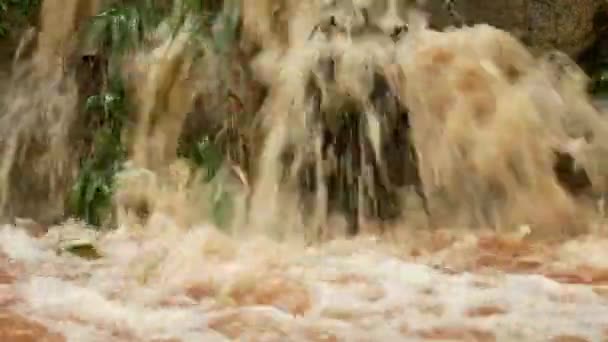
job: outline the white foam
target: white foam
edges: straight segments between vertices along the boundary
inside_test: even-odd
[[[223,318],[241,325],[240,339],[308,341],[311,331],[333,335],[340,340],[416,340],[416,332],[441,327],[470,327],[494,333],[498,340],[544,340],[550,335],[573,335],[599,341],[608,313],[608,302],[587,287],[565,286],[539,275],[506,275],[444,274],[428,266],[406,262],[391,256],[381,244],[371,244],[363,239],[345,242],[340,249],[335,244],[307,249],[297,247],[291,248],[262,239],[245,241],[232,239],[206,226],[192,230],[176,230],[156,237],[113,233],[101,238],[105,251],[117,250],[95,263],[66,256],[43,258],[52,248],[10,226],[2,229],[2,251],[22,261],[35,262],[39,267],[30,267],[31,274],[17,284],[17,294],[25,300],[18,308],[22,312],[43,322],[54,330],[60,331],[71,341],[102,341],[116,331],[143,340],[158,338],[215,341],[229,340],[226,328],[209,328]],[[184,297],[189,286],[200,282],[217,285],[216,291],[198,301]],[[504,313],[478,318],[467,315],[467,311],[478,307],[500,308]],[[266,286],[274,286],[270,279],[289,281],[306,294],[281,285],[264,294],[256,285],[260,281]],[[149,271],[147,282],[140,281],[137,265],[156,258],[156,266]],[[241,289],[251,300],[222,304],[233,289]],[[293,315],[294,304],[300,296],[305,296],[311,305],[299,314]],[[493,279],[495,287],[481,288],[473,284],[480,279]],[[141,246],[127,254],[122,260],[117,254],[127,246]],[[258,300],[270,300],[266,304]]]

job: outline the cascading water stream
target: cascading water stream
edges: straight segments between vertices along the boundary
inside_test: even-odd
[[[606,120],[585,92],[585,75],[565,56],[556,52],[536,57],[510,34],[485,24],[437,31],[428,28],[426,16],[396,0],[389,0],[384,13],[369,1],[339,1],[243,0],[240,7],[226,5],[226,11],[239,7],[243,56],[257,83],[268,90],[254,117],[260,125],[251,168],[246,176],[228,159],[214,182],[204,182],[202,172],[178,155],[178,145],[199,97],[208,107],[220,100],[208,99],[209,87],[221,88],[218,69],[224,56],[205,39],[200,46],[192,26],[196,17],[178,11],[182,4],[120,62],[128,97],[133,101],[125,167],[116,175],[111,209],[116,216],[109,230],[95,231],[69,219],[37,237],[27,233],[25,224],[0,226],[0,330],[0,340],[17,336],[2,322],[35,320],[44,327],[30,328],[33,340],[82,341],[276,341],[441,340],[482,341],[599,341],[608,338],[605,248],[608,242],[602,217],[591,202],[605,191]],[[92,1],[57,2],[45,0],[34,53],[17,60],[0,119],[0,206],[2,216],[28,215],[46,201],[56,205],[48,216],[62,213],[63,189],[73,180],[79,156],[70,131],[80,123],[78,83],[67,61],[75,55],[71,41],[81,19],[95,13]],[[563,185],[555,171],[557,153],[566,153],[582,166],[590,180],[589,194],[576,195]],[[209,199],[218,185],[235,193],[232,226],[219,229],[211,223]],[[352,194],[359,236],[348,236],[350,222],[343,221],[338,187]],[[398,198],[398,219],[374,222],[387,193]],[[78,242],[95,250],[90,261],[65,252]],[[75,26],[56,24],[60,11],[68,10]],[[402,123],[408,130],[397,147],[392,137]],[[417,186],[425,200],[415,205]],[[29,204],[27,196],[47,196]],[[413,162],[416,173],[404,169]]]

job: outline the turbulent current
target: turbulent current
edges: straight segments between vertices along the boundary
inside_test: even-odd
[[[428,27],[427,15],[396,0],[387,0],[382,12],[373,1],[294,1],[290,0],[226,1],[224,12],[241,21],[238,57],[222,55],[206,43],[196,48],[195,17],[180,12],[177,0],[173,16],[148,31],[142,43],[121,58],[118,67],[133,105],[125,164],[115,177],[109,217],[97,231],[74,219],[65,219],[64,195],[79,173],[78,159],[88,154],[74,140],[88,133],[79,109],[86,86],[69,64],[79,47],[74,41],[81,22],[99,9],[97,1],[44,1],[38,33],[24,37],[13,64],[8,88],[3,86],[0,122],[0,218],[12,219],[0,228],[0,341],[608,341],[608,244],[604,208],[608,122],[587,93],[587,77],[569,57],[557,51],[536,56],[510,34],[486,24],[436,30]],[[257,131],[248,139],[252,162],[246,167],[233,160],[226,162],[217,181],[208,183],[177,154],[180,138],[189,131],[188,114],[200,112],[210,124],[224,119],[218,111],[228,106],[217,93],[224,86],[237,93],[243,107],[253,107]],[[338,136],[343,112],[358,113],[361,125],[357,135],[368,143],[353,149],[358,155],[339,154],[340,141],[328,142],[325,136]],[[209,200],[218,186],[234,195],[230,226],[218,228],[210,217]],[[335,206],[335,175],[351,180],[346,189],[357,189],[355,220],[347,220]],[[555,168],[565,155],[587,176],[584,190],[574,191]],[[399,199],[398,214],[389,220],[373,220],[384,197],[374,192],[379,186]],[[406,116],[409,129],[398,147],[389,152],[393,131]],[[299,178],[307,167],[315,185],[302,190]],[[254,83],[265,90],[256,100],[246,100]],[[415,164],[415,180],[409,183],[406,168]],[[73,25],[60,25],[57,13],[64,13]],[[223,73],[226,62],[235,70]]]
[[[81,227],[65,227],[52,230],[43,238],[35,239],[15,227],[4,226],[0,232],[1,265],[5,273],[0,293],[6,310],[43,324],[48,330],[45,336],[57,334],[70,341],[359,341],[602,341],[608,338],[608,269],[605,262],[608,240],[592,237],[555,245],[530,244],[516,238],[478,237],[470,233],[411,234],[409,242],[395,244],[382,242],[371,236],[348,240],[338,239],[318,247],[307,247],[298,243],[279,243],[260,237],[244,240],[228,237],[210,226],[197,226],[185,231],[167,218],[157,217],[143,233],[123,228],[93,240],[103,258],[90,262],[68,254],[57,255],[58,241],[82,236]],[[12,326],[1,326],[3,336],[19,336],[4,332]],[[39,335],[28,340],[43,340]]]

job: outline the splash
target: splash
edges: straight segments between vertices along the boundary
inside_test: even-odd
[[[428,29],[425,16],[413,8],[399,8],[390,0],[385,15],[362,15],[376,12],[368,3],[311,2],[306,5],[269,1],[268,5],[244,10],[244,33],[262,49],[253,59],[254,72],[270,89],[261,113],[270,121],[262,165],[271,164],[276,168],[262,166],[260,184],[279,184],[279,154],[294,145],[298,155],[314,155],[312,142],[322,128],[331,127],[342,112],[356,112],[364,124],[359,133],[364,146],[359,149],[359,198],[364,192],[374,197],[374,182],[389,188],[397,186],[385,177],[374,175],[370,168],[386,169],[381,147],[388,142],[388,134],[400,116],[407,115],[411,126],[411,141],[416,151],[417,168],[432,224],[438,226],[490,227],[508,230],[526,224],[541,235],[582,232],[588,229],[589,212],[562,182],[555,170],[560,154],[569,154],[589,176],[593,193],[603,194],[605,169],[590,160],[604,160],[606,121],[593,106],[585,90],[587,78],[564,54],[552,53],[539,57],[533,56],[521,43],[504,31],[485,25],[439,31]],[[388,85],[387,96],[378,97],[379,79]],[[370,204],[358,199],[359,214],[363,215]],[[279,187],[266,185],[258,192],[268,194]],[[267,197],[266,205],[280,202],[279,197]],[[323,192],[325,179],[317,179],[319,193]],[[272,24],[285,29],[271,31]],[[408,34],[400,34],[407,26]],[[390,103],[398,98],[399,104]]]
[[[414,144],[420,156],[420,168],[426,195],[432,204],[459,213],[466,212],[463,224],[471,226],[484,225],[499,227],[520,224],[529,224],[543,232],[584,229],[581,225],[585,219],[575,204],[575,200],[559,182],[554,170],[556,151],[563,151],[571,141],[592,136],[602,137],[607,122],[591,106],[584,89],[580,70],[555,70],[556,62],[548,58],[535,60],[521,44],[504,32],[483,24],[447,32],[436,32],[425,28],[423,22],[410,25],[410,31],[400,44],[397,60],[401,70],[398,87],[402,103],[410,109]],[[591,145],[604,146],[603,138],[592,140]],[[597,181],[592,183],[597,190],[602,191],[603,184]],[[578,132],[573,131],[575,121]]]
[[[117,218],[120,224],[123,216],[134,210],[137,216],[141,217],[160,209],[160,203],[169,195],[170,201],[178,200],[162,189],[166,188],[183,193],[192,176],[179,171],[179,166],[173,167],[178,170],[171,173],[167,167],[176,163],[178,140],[186,115],[193,105],[194,94],[185,77],[191,64],[191,58],[185,49],[191,30],[179,30],[174,37],[159,37],[160,45],[149,50],[139,52],[133,58],[128,82],[137,112],[129,156],[130,161],[125,171],[118,175],[118,190],[115,197],[117,210],[125,213]],[[186,213],[174,212],[177,217]]]
[[[67,221],[36,238],[26,233],[25,221],[0,228],[0,300],[11,311],[37,320],[69,340],[285,340],[304,341],[457,339],[474,341],[559,339],[600,340],[606,337],[606,303],[605,228],[590,202],[605,191],[606,122],[585,93],[586,76],[565,56],[556,52],[536,57],[508,33],[486,25],[432,31],[413,1],[241,1],[240,73],[248,73],[267,92],[257,107],[258,92],[246,90],[253,82],[225,81],[219,67],[236,56],[222,54],[207,41],[196,47],[191,15],[171,14],[185,19],[180,26],[173,17],[161,22],[121,63],[129,98],[133,100],[132,125],[125,133],[129,153],[123,170],[116,176],[113,206],[116,217],[111,232],[85,230],[81,222]],[[69,63],[60,62],[72,53],[71,35],[76,27],[56,27],[57,2],[45,1],[39,38],[32,57],[16,62],[14,85],[5,96],[6,109],[1,118],[3,214],[29,216],[32,210],[63,209],[19,200],[19,192],[59,204],[77,163],[71,133],[80,125],[78,87]],[[211,184],[203,181],[201,172],[176,154],[180,140],[188,133],[188,116],[200,105],[208,123],[224,120],[212,110],[223,99],[212,90],[236,87],[248,109],[255,109],[248,132],[254,154],[251,166],[239,168],[229,159]],[[215,186],[229,187],[238,197],[231,230],[221,231],[210,223],[210,201]],[[590,180],[589,193],[575,194],[554,169],[565,154],[578,163]],[[68,253],[75,240],[90,246],[100,255],[92,261]],[[595,233],[565,242],[530,241],[529,232],[545,238],[574,233]],[[30,192],[34,187],[13,181],[45,183],[44,196]],[[387,198],[397,198],[397,214],[384,212]],[[89,13],[76,0],[70,13]],[[384,215],[404,220],[369,222]],[[28,175],[38,169],[29,165],[43,165],[43,174]],[[195,58],[195,49],[202,49],[203,58]],[[353,216],[340,217],[346,207]],[[360,236],[345,239],[357,229]]]
[[[97,1],[45,1],[40,16],[40,28],[36,31],[28,31],[18,50],[6,91],[2,95],[2,113],[0,117],[0,149],[3,157],[0,166],[0,216],[4,218],[18,216],[31,217],[44,222],[51,222],[61,218],[64,211],[65,194],[74,178],[78,165],[76,156],[83,155],[83,151],[73,144],[80,134],[82,123],[78,115],[79,91],[74,72],[69,66],[75,50],[75,34],[83,21],[97,11]],[[36,50],[28,56],[27,51],[32,44]]]
[[[321,247],[307,247],[277,242],[260,236],[246,240],[219,233],[213,226],[199,226],[183,231],[170,217],[149,220],[147,230],[120,229],[100,236],[93,241],[104,258],[90,262],[54,251],[55,241],[82,235],[83,227],[66,225],[54,228],[42,239],[33,239],[17,227],[3,227],[0,231],[0,251],[12,261],[12,281],[0,289],[4,297],[12,298],[10,309],[42,323],[53,333],[62,334],[68,341],[89,340],[149,341],[168,339],[226,341],[236,339],[314,341],[342,341],[356,339],[428,340],[447,339],[486,341],[519,339],[540,341],[548,336],[577,338],[583,340],[600,340],[605,337],[605,293],[601,284],[605,265],[605,240],[593,238],[540,248],[514,239],[496,240],[466,235],[444,235],[445,241],[454,240],[417,259],[409,256],[410,246],[387,244],[362,237],[352,240],[337,239]],[[519,273],[499,275],[474,267],[470,273],[448,268],[488,263],[491,256],[499,266],[501,256],[516,251],[522,255]],[[416,248],[433,248],[413,232],[409,241]],[[542,263],[546,276],[526,274],[535,262]],[[577,267],[588,269],[589,279],[568,277],[587,274],[582,271],[568,274],[567,270]],[[595,260],[589,259],[589,249],[599,252]],[[596,286],[567,285],[588,281]]]

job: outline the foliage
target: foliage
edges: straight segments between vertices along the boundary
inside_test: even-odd
[[[205,172],[205,176],[202,181],[211,184],[210,199],[211,209],[210,216],[214,223],[221,227],[226,226],[229,222],[229,218],[232,208],[232,195],[223,187],[224,175],[222,168],[225,160],[224,152],[219,144],[210,136],[204,136],[191,145],[180,144],[180,148],[178,152],[179,156],[192,161],[195,166]]]
[[[8,23],[18,19],[27,18],[31,16],[39,6],[42,0],[0,0],[0,38],[6,37],[9,33],[11,29],[11,25]]]
[[[114,176],[121,168],[126,155],[121,136],[128,114],[124,88],[119,78],[113,81],[108,91],[92,96],[87,99],[85,111],[102,113],[102,125],[95,133],[93,153],[83,164],[78,178],[70,196],[70,208],[72,213],[83,219],[89,224],[97,226],[101,224],[111,205]]]
[[[108,68],[111,75],[115,74],[123,56],[127,53],[139,47],[142,41],[145,27],[149,27],[159,21],[157,11],[153,11],[153,7],[147,8],[142,6],[150,5],[148,1],[139,1],[135,3],[126,5],[117,4],[94,16],[91,20],[85,32],[85,44],[99,48],[98,53],[108,58]]]
[[[218,13],[215,20],[219,29],[213,32],[213,38],[214,46],[219,53],[225,53],[236,40],[237,31],[240,13],[240,8],[237,7],[226,11]]]
[[[608,93],[608,60],[607,62],[602,63],[597,67],[592,76],[592,81],[591,88],[592,86],[592,91],[595,95],[599,95],[606,96]]]
[[[200,33],[192,36],[196,46],[209,45],[210,25],[214,16],[208,15],[209,3],[199,0],[174,1],[182,6],[170,8],[151,0],[137,0],[126,3],[117,3],[93,17],[84,33],[85,43],[93,46],[108,60],[107,71],[108,77],[112,82],[108,89],[88,98],[86,102],[85,110],[97,116],[102,125],[96,129],[93,145],[93,152],[82,164],[81,170],[70,197],[70,210],[72,214],[83,219],[89,224],[95,226],[101,226],[110,210],[115,174],[121,169],[126,157],[125,142],[120,139],[129,116],[128,106],[129,101],[124,90],[119,66],[130,52],[144,48],[151,36],[161,28],[169,28],[174,33],[184,22],[187,14],[195,14],[196,21],[193,29]],[[212,183],[211,202],[213,220],[220,225],[227,221],[231,204],[231,199],[216,177],[224,161],[223,152],[212,136],[203,136],[190,146],[180,146],[179,156],[189,159],[199,168],[204,169],[206,173],[205,182]],[[225,23],[214,35],[212,42],[217,51],[225,51],[234,40],[236,29],[236,18],[225,15],[216,17]]]
[[[18,12],[20,14],[24,16],[28,16],[32,14],[37,7],[41,4],[41,0],[2,0],[0,3],[0,9],[4,10],[8,9],[9,6],[13,6]]]
[[[222,153],[218,146],[214,144],[210,137],[205,136],[187,150],[179,153],[184,157],[193,161],[198,167],[203,168],[207,171],[207,176],[205,177],[205,181],[211,181],[215,176],[219,170],[223,161]]]

